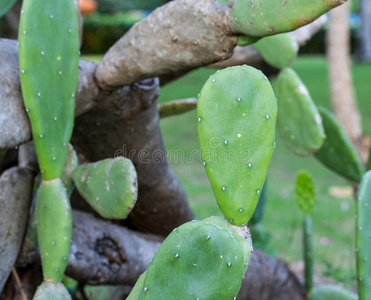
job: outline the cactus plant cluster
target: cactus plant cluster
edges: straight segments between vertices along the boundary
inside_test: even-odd
[[[77,166],[77,158],[73,150],[68,151],[74,120],[75,95],[77,87],[79,54],[78,21],[73,1],[67,0],[50,1],[24,0],[22,8],[19,35],[19,63],[22,91],[26,110],[30,119],[33,137],[42,177],[37,191],[35,210],[37,241],[40,251],[42,263],[44,282],[36,291],[35,299],[69,299],[68,293],[60,282],[67,265],[72,236],[72,216],[69,197],[73,187],[72,179],[82,193],[88,200],[92,200],[88,191],[91,185],[81,184],[85,175],[99,188],[106,185],[105,193],[93,195],[102,198],[101,205],[95,208],[106,217],[125,218],[132,208],[137,196],[136,174],[132,163],[123,157],[96,163],[92,166]]]
[[[197,105],[198,134],[203,163],[218,205],[224,217],[211,217],[204,220],[188,222],[173,230],[163,243],[144,274],[140,277],[129,296],[128,300],[186,299],[207,300],[236,298],[252,255],[252,242],[247,226],[253,215],[263,188],[270,160],[275,147],[275,133],[276,123],[288,148],[298,155],[307,156],[316,153],[315,157],[339,174],[355,182],[361,181],[364,169],[355,151],[338,124],[329,113],[316,107],[304,84],[290,67],[297,55],[298,46],[290,35],[277,33],[290,31],[311,21],[344,1],[329,1],[315,0],[304,5],[299,1],[288,2],[236,0],[229,13],[240,44],[255,44],[256,49],[268,63],[281,70],[273,90],[268,78],[260,71],[245,65],[223,69],[210,76],[200,93]],[[69,144],[73,128],[75,100],[78,76],[79,47],[78,22],[73,0],[23,0],[19,37],[19,68],[25,107],[31,122],[33,138],[41,172],[36,198],[34,221],[36,232],[30,226],[28,235],[40,248],[44,281],[37,290],[34,299],[71,299],[61,281],[66,268],[72,239],[72,216],[69,198],[74,186],[99,215],[109,219],[125,219],[131,211],[137,199],[137,180],[135,168],[130,160],[120,157],[79,165],[76,154]],[[370,264],[367,259],[370,248],[370,227],[367,217],[370,177],[368,172],[362,179],[358,202],[357,235],[358,281],[361,300],[370,298]],[[297,180],[297,197],[299,206],[305,215],[304,228],[305,259],[308,269],[306,273],[308,294],[312,288],[311,220],[308,216],[314,207],[314,186],[309,174],[301,173]],[[187,110],[196,104],[192,102],[158,108],[166,116]],[[310,294],[315,300],[327,293],[315,290]],[[230,1],[220,1],[226,5]],[[338,293],[330,290],[331,295]]]

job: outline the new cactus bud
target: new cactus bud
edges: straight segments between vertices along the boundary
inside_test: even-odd
[[[61,179],[63,183],[67,190],[67,194],[69,198],[70,197],[72,193],[74,186],[74,184],[72,180],[72,172],[77,168],[78,164],[78,160],[77,155],[71,144],[69,144],[66,160],[62,175],[61,174]]]
[[[319,149],[322,145],[325,138],[324,129],[322,123],[322,119],[306,87],[294,70],[290,68],[285,68],[280,72],[274,87],[275,92],[278,99],[278,107],[277,128],[281,135],[286,146],[296,154],[302,156],[309,156]]]
[[[370,216],[371,212],[371,171],[368,171],[362,178],[358,193],[356,226],[356,250],[357,274],[359,300],[366,300],[371,299],[371,220]]]
[[[48,180],[60,177],[63,171],[69,143],[73,128],[75,97],[78,75],[79,46],[78,33],[78,21],[73,1],[69,0],[48,1],[38,0],[24,0],[22,7],[19,34],[19,61],[21,85],[26,109],[31,122],[34,143],[42,174],[44,179]]]
[[[254,0],[236,0],[230,12],[230,15],[233,21],[232,25],[237,32],[243,34],[256,37],[262,37],[284,32],[288,32],[310,23],[331,9],[345,2],[347,0],[315,0],[308,2],[303,2],[302,0],[280,1]]]
[[[331,112],[322,107],[318,107],[318,110],[322,118],[325,131],[327,137],[319,151],[315,153],[314,157],[331,170],[348,179],[355,182],[360,182],[361,178],[365,171],[364,167],[358,155],[356,150],[339,123]]]
[[[43,282],[37,289],[37,290],[33,298],[33,300],[71,300],[71,297],[68,292],[64,285],[60,283],[48,282]]]
[[[210,181],[218,204],[222,212],[229,222],[238,226],[246,225],[252,216],[258,201],[265,180],[268,167],[275,145],[275,127],[277,111],[277,105],[275,96],[268,80],[263,73],[249,66],[238,66],[219,71],[210,77],[201,90],[198,103],[198,133],[202,156],[206,172]]]
[[[258,51],[266,62],[274,67],[281,69],[288,67],[294,62],[298,53],[299,46],[296,40],[292,35],[284,33],[285,34],[279,34],[272,36],[266,37],[261,39],[254,44],[254,48]]]
[[[312,179],[309,173],[305,171],[300,171],[297,176],[296,183],[296,191],[295,189],[297,203],[300,209],[304,215],[308,215],[311,214],[315,205],[315,195],[314,184]]]
[[[224,300],[235,299],[241,286],[244,269],[244,252],[238,238],[225,229],[227,221],[223,221],[224,225],[220,226],[219,221],[214,222],[211,218],[206,220],[189,222],[175,229],[165,240],[152,260],[146,272],[141,291],[137,299],[140,300],[177,299]]]
[[[137,175],[134,167],[132,163],[128,158],[121,157],[111,159],[107,159],[93,163],[86,164],[78,166],[72,173],[72,178],[78,191],[91,206],[103,217],[109,219],[125,219],[134,206],[137,199]]]
[[[42,181],[42,182],[37,192],[35,208],[35,218],[37,222],[37,234],[41,257],[44,280],[54,282],[60,282],[67,265],[72,236],[72,216],[71,209],[68,197],[66,193],[66,189],[61,180],[59,178],[49,181]]]

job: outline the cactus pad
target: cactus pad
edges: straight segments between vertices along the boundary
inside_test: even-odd
[[[255,49],[258,51],[266,62],[274,67],[281,69],[288,67],[294,62],[298,53],[299,47],[298,43],[292,35],[284,33],[285,34],[279,34],[272,36],[266,37],[261,39],[254,44]]]
[[[35,295],[34,294],[33,300],[71,300],[71,297],[66,289],[63,284],[59,283],[47,282],[43,282],[38,288]]]
[[[275,144],[275,128],[277,109],[276,99],[268,79],[263,73],[249,66],[241,66],[224,69],[212,75],[205,84],[200,93],[198,104],[198,133],[202,156],[206,172],[210,181],[218,204],[225,217],[233,224],[239,226],[247,224],[253,214],[265,180],[268,167]]]
[[[347,0],[315,0],[304,2],[301,0],[266,1],[268,0],[236,0],[230,12],[230,16],[233,18],[235,30],[239,33],[251,36],[262,37],[284,32],[288,32],[310,23],[331,9],[345,2]]]
[[[162,299],[182,299],[225,300],[234,299],[239,291],[244,271],[244,252],[239,240],[228,230],[223,229],[229,224],[224,220],[224,226],[219,226],[219,220],[213,223],[213,218],[205,220],[189,222],[174,230],[166,239],[161,246],[147,269],[142,290],[137,300],[151,299],[155,300]]]
[[[38,241],[42,263],[43,273],[45,281],[60,282],[67,265],[72,236],[72,216],[71,209],[68,197],[66,193],[66,189],[59,178],[49,181],[42,181],[37,193],[35,208],[35,218],[37,222],[37,233]]]
[[[350,180],[359,183],[365,171],[364,167],[358,155],[356,150],[344,131],[332,113],[323,107],[319,107],[318,110],[320,112],[323,122],[325,133],[327,137],[319,151],[314,155],[320,162],[333,171]]]
[[[306,87],[293,69],[289,68],[285,68],[280,73],[274,86],[276,95],[278,99],[278,107],[277,128],[281,135],[286,146],[296,154],[302,156],[307,156],[312,154],[322,146],[325,136],[324,129],[322,123],[322,119]]]
[[[312,179],[309,173],[305,171],[300,171],[297,176],[296,183],[296,200],[298,205],[300,209],[304,215],[308,215],[311,214],[315,205],[315,195],[314,184]]]
[[[370,217],[371,213],[371,171],[368,171],[363,177],[358,191],[357,212],[356,242],[356,253],[357,269],[359,300],[364,300],[371,299],[371,221]]]
[[[74,170],[72,174],[72,178],[78,191],[91,206],[103,217],[109,219],[125,219],[134,206],[137,199],[137,175],[134,167],[131,161],[123,157],[112,158],[92,163],[81,165]]]
[[[48,180],[60,177],[64,166],[73,126],[75,98],[78,76],[79,45],[78,34],[78,21],[73,1],[69,0],[48,1],[38,0],[24,0],[22,7],[19,34],[19,60],[21,84],[26,110],[30,119],[35,147],[41,170],[44,179]]]

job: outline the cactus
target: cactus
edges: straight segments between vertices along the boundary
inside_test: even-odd
[[[302,171],[298,173],[296,183],[296,200],[299,207],[305,217],[304,217],[302,225],[303,231],[303,243],[304,251],[303,255],[305,270],[304,269],[305,283],[305,287],[308,294],[311,292],[313,285],[313,258],[312,225],[311,214],[315,204],[315,199],[314,184],[310,175],[306,171]]]
[[[322,117],[325,133],[327,137],[319,151],[315,153],[314,157],[331,170],[348,179],[355,182],[360,182],[361,178],[365,171],[364,167],[358,155],[356,150],[339,123],[330,111],[322,107],[318,107],[318,110]]]
[[[123,157],[103,160],[98,162],[81,165],[74,170],[72,174],[72,178],[79,192],[84,198],[102,217],[110,219],[124,219],[131,211],[137,199],[137,175],[134,167],[131,161]]]
[[[258,201],[265,179],[269,163],[275,144],[275,126],[277,110],[276,98],[268,80],[263,73],[249,66],[240,66],[225,69],[212,75],[204,85],[199,96],[198,109],[198,133],[202,156],[206,172],[210,181],[218,204],[222,212],[231,223],[238,226],[246,224],[252,216]]]
[[[359,300],[364,300],[371,299],[371,221],[370,217],[371,203],[371,171],[368,171],[363,177],[359,187],[357,204],[356,235],[356,250],[357,274]]]
[[[239,290],[244,272],[244,263],[250,260],[251,254],[251,244],[243,238],[229,225],[227,221],[217,217],[212,217],[201,221],[191,221],[175,229],[166,239],[160,247],[144,275],[140,278],[129,299],[190,299],[219,300],[235,299]],[[175,272],[178,276],[174,277]]]
[[[278,99],[278,107],[277,128],[281,135],[286,146],[296,154],[302,156],[307,156],[317,151],[322,146],[325,136],[324,130],[321,117],[306,87],[293,69],[289,68],[285,68],[280,72],[274,87],[275,92]]]
[[[35,148],[39,161],[41,171],[44,179],[48,180],[60,177],[62,173],[67,155],[68,145],[72,132],[74,116],[74,101],[77,85],[79,51],[78,30],[78,22],[73,1],[69,0],[48,1],[36,0],[24,0],[22,7],[19,34],[19,58],[21,85],[26,109],[31,122]]]
[[[59,178],[49,181],[43,181],[38,189],[36,198],[35,215],[37,222],[37,231],[38,241],[42,263],[44,281],[60,282],[67,265],[68,258],[72,236],[72,215],[69,200],[64,186],[61,180]]]
[[[288,67],[293,63],[297,56],[299,48],[299,46],[296,40],[292,35],[284,33],[285,34],[279,34],[272,36],[266,37],[261,39],[254,44],[255,49],[261,54],[263,58],[266,62],[274,67],[281,69]]]
[[[72,193],[74,186],[74,184],[72,180],[72,174],[73,170],[77,168],[78,164],[78,160],[77,155],[71,144],[69,144],[66,160],[61,178],[62,182],[65,187],[66,188],[68,197],[70,197]]]
[[[15,4],[16,0],[2,0],[2,2],[0,6],[0,18],[6,14],[12,7]]]
[[[298,205],[300,209],[304,215],[310,215],[312,212],[315,205],[315,197],[314,184],[312,179],[308,172],[304,171],[300,171],[297,176],[296,183],[296,200]]]
[[[300,0],[287,1],[247,0],[236,0],[230,12],[233,22],[233,26],[237,32],[246,35],[256,37],[262,37],[279,33],[291,31],[309,23],[313,21],[317,18],[331,9],[345,2],[347,0],[315,0],[305,3]]]
[[[66,288],[60,283],[47,282],[43,282],[38,288],[35,295],[33,299],[36,300],[71,300],[71,298]]]
[[[311,300],[331,300],[329,299],[338,300],[356,300],[359,298],[353,292],[343,289],[337,286],[331,285],[321,285],[314,287],[313,290],[308,299]]]
[[[126,300],[138,300],[138,299],[140,295],[142,290],[143,290],[144,286],[143,286],[146,274],[146,270],[139,278],[135,284],[132,290]]]

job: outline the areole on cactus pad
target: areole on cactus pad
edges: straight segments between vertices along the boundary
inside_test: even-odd
[[[218,204],[225,217],[234,225],[242,226],[246,224],[252,216],[258,201],[265,180],[268,167],[275,145],[275,127],[277,111],[276,97],[266,76],[260,71],[248,66],[239,66],[221,70],[210,77],[202,88],[199,98],[197,110],[198,114],[198,133],[203,162]]]

